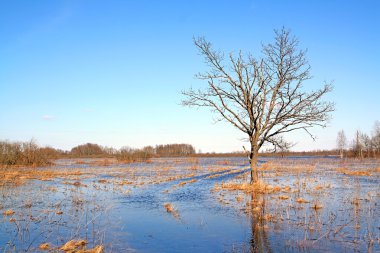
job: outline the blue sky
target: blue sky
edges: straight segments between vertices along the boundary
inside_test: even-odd
[[[334,81],[334,91],[327,97],[336,103],[336,110],[328,128],[311,130],[318,138],[314,142],[301,132],[288,135],[287,139],[297,143],[293,150],[310,150],[335,148],[336,132],[343,128],[350,139],[356,129],[370,133],[374,122],[380,119],[380,79],[379,75],[380,39],[380,3],[376,1],[231,1],[89,1],[15,1],[1,1],[0,11],[0,139],[23,141],[33,138],[40,144],[65,149],[87,142],[116,147],[126,146],[137,147],[167,143],[190,143],[203,151],[227,152],[242,149],[244,135],[226,123],[213,124],[213,115],[205,109],[184,108],[180,104],[182,98],[180,92],[190,87],[200,87],[205,84],[194,78],[194,74],[207,70],[192,41],[193,36],[205,36],[216,48],[227,52],[241,50],[254,53],[259,52],[261,43],[273,40],[273,29],[284,27],[291,29],[292,33],[299,38],[301,47],[308,49],[308,58],[312,67],[313,79],[306,84],[312,87],[319,87],[325,81]]]

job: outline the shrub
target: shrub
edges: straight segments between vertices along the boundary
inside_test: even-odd
[[[19,165],[32,166],[38,166],[50,164],[49,157],[44,150],[37,146],[34,140],[27,142],[16,142],[0,141],[0,165],[11,166]]]

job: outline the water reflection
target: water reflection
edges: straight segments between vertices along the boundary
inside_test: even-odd
[[[266,203],[264,195],[259,195],[253,192],[251,195],[251,204],[250,202],[251,210],[250,216],[251,222],[251,233],[250,248],[250,252],[258,253],[265,252],[271,252],[270,245],[268,238],[266,224],[265,226]]]

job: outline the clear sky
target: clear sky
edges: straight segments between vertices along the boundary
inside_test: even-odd
[[[41,145],[49,145],[56,148],[69,149],[76,145],[89,142],[118,148],[122,146],[140,147],[168,143],[189,143],[202,150],[223,152],[241,150],[244,136],[227,123],[213,123],[212,114],[205,109],[185,108],[181,106],[181,90],[207,85],[194,78],[194,74],[207,69],[192,42],[193,36],[205,36],[216,48],[227,51],[259,52],[261,42],[270,42],[273,38],[273,29],[284,27],[291,29],[292,33],[300,39],[302,49],[307,47],[313,78],[307,85],[318,87],[325,81],[334,81],[334,90],[327,98],[336,102],[336,110],[328,128],[311,130],[319,138],[314,142],[301,132],[288,135],[287,139],[298,143],[294,150],[334,149],[337,131],[343,128],[350,139],[357,128],[369,134],[375,121],[380,119],[380,1],[324,1],[284,0],[239,1],[225,0],[169,1],[121,0],[105,1],[13,0],[0,2],[0,139],[19,141],[34,139]]]

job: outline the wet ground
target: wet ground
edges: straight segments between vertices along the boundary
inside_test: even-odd
[[[264,158],[260,159],[260,175],[263,181],[255,189],[247,184],[249,167],[245,158],[189,158],[153,159],[150,163],[118,164],[111,160],[58,160],[55,166],[49,168],[6,170],[0,176],[0,252],[64,252],[62,246],[71,240],[86,240],[80,248],[90,253],[99,245],[106,252],[298,252],[380,252],[380,160],[342,160],[335,158]]]

